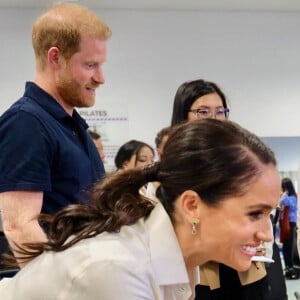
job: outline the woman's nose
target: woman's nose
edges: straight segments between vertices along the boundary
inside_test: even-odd
[[[266,221],[257,233],[257,239],[260,241],[270,242],[274,240],[273,231],[273,226],[270,219],[267,220],[269,221]]]

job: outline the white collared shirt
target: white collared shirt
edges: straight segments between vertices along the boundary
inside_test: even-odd
[[[0,281],[0,299],[11,300],[115,300],[123,299],[128,300],[187,300],[192,294],[184,261],[172,224],[162,205],[158,203],[146,221],[142,219],[132,226],[123,226],[119,233],[104,233],[92,238],[81,241],[64,251],[60,252],[46,252],[29,263],[13,278],[4,279]]]

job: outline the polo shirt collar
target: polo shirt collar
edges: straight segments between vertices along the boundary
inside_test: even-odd
[[[46,111],[59,121],[62,121],[63,119],[70,118],[70,117],[59,103],[49,94],[48,93],[33,82],[26,82],[24,97],[26,97],[30,98],[37,103]],[[78,113],[74,108],[72,118],[74,121],[79,123],[84,129],[85,129],[89,128],[86,122]]]

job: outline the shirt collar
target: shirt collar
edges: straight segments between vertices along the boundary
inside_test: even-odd
[[[161,203],[157,203],[155,207],[146,221],[144,225],[148,228],[149,236],[150,251],[156,279],[160,285],[168,285],[189,283],[189,280],[181,250],[170,219]]]
[[[24,97],[26,97],[30,98],[37,103],[45,110],[50,114],[56,119],[59,121],[66,119],[72,118],[74,121],[79,123],[84,129],[85,129],[89,128],[85,120],[84,120],[74,108],[72,117],[70,117],[59,103],[49,94],[48,93],[33,82],[26,82]]]

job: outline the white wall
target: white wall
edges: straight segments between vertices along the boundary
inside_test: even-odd
[[[289,136],[300,135],[300,103],[300,58],[300,13],[237,13],[199,12],[119,11],[107,10],[96,12],[112,27],[113,35],[109,43],[108,61],[105,66],[106,83],[97,93],[97,107],[106,101],[124,103],[128,106],[129,120],[129,136],[153,144],[155,134],[162,127],[168,125],[170,121],[173,98],[177,88],[183,81],[199,78],[203,78],[217,82],[227,95],[232,109],[231,118],[261,136]],[[31,9],[25,10],[1,9],[0,14],[1,57],[0,80],[1,93],[0,114],[23,93],[24,81],[34,79],[34,61],[31,46],[31,25],[40,11]]]

